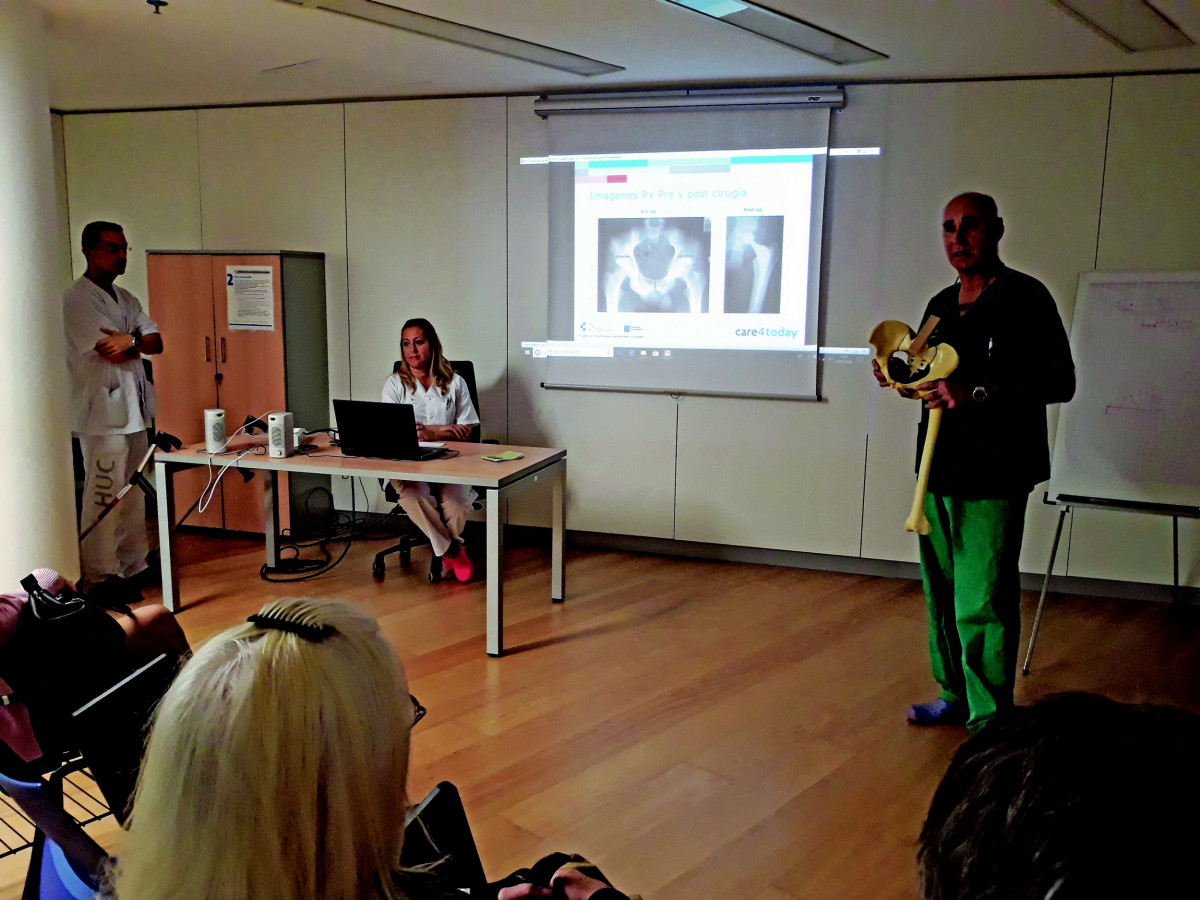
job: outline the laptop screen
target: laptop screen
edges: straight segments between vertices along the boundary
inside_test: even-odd
[[[344,455],[399,460],[418,459],[422,456],[418,442],[413,407],[407,404],[333,399],[341,449]]]

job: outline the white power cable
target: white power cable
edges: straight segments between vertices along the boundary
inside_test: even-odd
[[[260,416],[245,423],[228,436],[219,449],[208,454],[208,482],[202,491],[197,506],[197,511],[202,514],[210,504],[220,480],[229,468],[235,466],[241,458],[256,451],[258,447],[252,447],[237,451],[236,455],[222,465],[214,480],[213,471],[213,461],[214,457],[223,453],[235,437],[249,426],[256,423],[260,424],[270,411],[266,411]]]

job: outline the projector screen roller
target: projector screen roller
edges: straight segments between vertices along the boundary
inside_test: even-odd
[[[592,147],[598,151],[549,156],[551,212],[549,341],[526,344],[529,355],[546,358],[546,382],[563,386],[787,397],[815,397],[821,228],[829,111],[819,109],[581,117],[598,126],[620,118],[642,127],[615,141],[612,133],[594,135],[595,143],[573,132],[569,145]],[[675,132],[679,149],[659,149]],[[810,144],[782,143],[788,136],[809,138]],[[625,150],[621,144],[648,145],[648,149]],[[685,124],[703,119],[698,130]],[[763,120],[774,126],[764,135]]]

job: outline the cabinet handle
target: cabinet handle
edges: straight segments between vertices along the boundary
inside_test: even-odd
[[[226,340],[223,336],[220,339],[220,362],[225,364],[226,360]]]
[[[206,336],[204,339],[204,360],[206,363],[211,362],[211,353],[210,338]]]

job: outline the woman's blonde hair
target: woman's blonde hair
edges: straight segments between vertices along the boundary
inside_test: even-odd
[[[120,855],[114,878],[115,893],[122,900],[359,900],[395,895],[390,875],[399,862],[406,804],[405,783],[413,711],[402,667],[372,618],[338,601],[290,598],[266,605],[258,618],[288,624],[302,634],[246,622],[215,637],[188,662],[157,710],[138,784],[125,849]]]
[[[447,388],[454,376],[454,370],[444,356],[439,335],[430,321],[424,318],[413,318],[405,322],[401,329],[401,356],[393,373],[398,375],[409,392],[415,392],[415,379],[403,354],[403,332],[411,328],[421,328],[431,350],[430,369],[434,384],[443,390]]]

